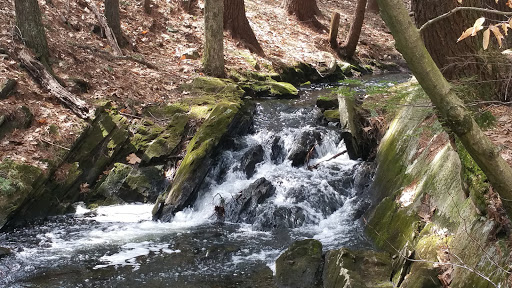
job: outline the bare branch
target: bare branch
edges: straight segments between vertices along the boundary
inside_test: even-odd
[[[426,27],[427,27],[438,21],[448,17],[453,14],[459,11],[475,11],[485,13],[489,13],[506,16],[512,16],[512,12],[508,12],[476,7],[457,7],[444,14],[438,16],[428,21],[422,25],[419,29],[420,34]]]

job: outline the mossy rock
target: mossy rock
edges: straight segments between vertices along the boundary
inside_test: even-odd
[[[246,93],[246,95],[253,97],[268,97],[281,99],[298,98],[298,90],[292,85],[288,83],[283,82],[265,81],[250,81],[238,83]]]
[[[13,214],[18,208],[27,198],[33,189],[33,186],[45,177],[42,170],[36,167],[24,164],[17,163],[7,158],[2,162],[0,164],[0,229],[9,221]]]
[[[199,128],[187,147],[186,155],[177,171],[172,187],[166,199],[163,212],[159,209],[163,214],[155,216],[167,221],[171,220],[175,212],[179,211],[192,204],[197,196],[197,191],[205,176],[212,162],[211,157],[221,140],[228,132],[241,106],[240,102],[225,102],[217,104],[203,124]]]
[[[202,94],[212,98],[208,99],[211,100],[220,101],[224,100],[237,101],[243,96],[244,92],[237,84],[233,81],[229,79],[224,79],[209,77],[198,77],[193,80],[191,84],[183,85],[182,89],[201,95]],[[183,103],[186,103],[186,101],[190,101],[194,104],[200,104],[196,102],[197,97],[184,100]]]
[[[133,166],[121,163],[115,163],[113,168],[110,171],[107,177],[106,177],[95,191],[96,196],[93,198],[97,198],[112,199],[108,202],[111,204],[119,204],[125,202],[118,197],[118,193],[125,181],[129,174],[133,171]]]
[[[143,108],[142,114],[147,117],[150,117],[158,119],[166,119],[170,118],[176,114],[184,113],[188,112],[188,108],[183,105],[179,103],[174,103],[176,104],[148,106],[144,110]]]
[[[159,133],[158,137],[150,142],[141,159],[146,163],[150,163],[154,159],[164,158],[171,155],[176,148],[181,142],[186,126],[188,122],[188,116],[184,114],[175,114],[172,118],[170,122],[167,126],[163,131]]]
[[[331,95],[319,96],[316,101],[316,106],[322,110],[331,110],[338,109],[339,106],[338,99],[337,95],[333,95],[335,94]]]
[[[340,113],[338,109],[334,110],[325,110],[323,114],[327,121],[331,122],[335,122],[339,123],[340,121]]]
[[[318,240],[310,239],[304,239],[306,240],[295,241],[276,261],[276,280],[279,287],[286,288],[307,288],[322,287],[321,282],[323,261],[322,254],[322,244]]]
[[[348,288],[371,287],[394,287],[390,280],[390,276],[392,272],[391,257],[388,253],[367,250],[353,251],[342,247],[341,249],[328,251],[325,256],[325,263],[323,275],[323,288]]]

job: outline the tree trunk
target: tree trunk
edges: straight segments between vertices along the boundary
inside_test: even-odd
[[[397,49],[401,53],[420,84],[435,106],[440,115],[441,120],[457,135],[466,149],[485,174],[493,187],[501,197],[505,210],[510,218],[512,218],[512,174],[512,169],[503,159],[496,148],[480,129],[473,119],[470,112],[465,108],[464,104],[455,93],[451,86],[443,76],[425,47],[418,31],[415,27],[402,0],[378,0],[382,16],[394,37]]]
[[[328,29],[320,23],[316,18],[316,16],[321,14],[317,4],[316,0],[284,0],[284,6],[286,10],[289,15],[295,15],[299,21],[303,22],[307,25],[312,26],[317,29],[324,30]]]
[[[181,0],[180,5],[183,10],[184,11],[189,14],[191,14],[198,6],[198,0]]]
[[[37,0],[15,0],[16,25],[19,30],[20,35],[25,45],[33,50],[40,61],[49,69],[49,51],[45,31],[42,22],[42,18],[39,6]]]
[[[205,23],[205,39],[204,50],[203,67],[206,74],[216,77],[225,77],[224,68],[223,43],[223,20],[224,0],[205,0],[205,10],[204,15]]]
[[[151,0],[144,0],[144,10],[146,14],[151,14],[152,10],[151,12]]]
[[[377,0],[368,0],[367,9],[368,12],[376,14],[379,14],[379,8]]]
[[[244,0],[224,0],[224,16],[223,20],[224,30],[228,30],[231,34],[232,38],[239,40],[252,52],[263,56],[264,52],[257,39],[250,25],[245,13],[245,7]]]
[[[105,16],[107,20],[108,25],[111,29],[115,36],[118,43],[120,47],[125,47],[128,43],[124,37],[121,30],[120,18],[119,7],[119,0],[105,0]]]
[[[469,37],[458,43],[455,41],[467,28],[472,27],[476,19],[483,16],[491,20],[506,20],[506,17],[493,14],[483,14],[476,12],[460,11],[448,17],[432,24],[421,32],[421,36],[426,47],[435,62],[447,79],[452,80],[464,78],[473,78],[472,81],[482,81],[491,86],[487,90],[494,89],[496,93],[507,94],[506,81],[495,81],[499,79],[508,79],[510,62],[504,56],[494,52],[490,49],[486,52],[482,52],[482,32],[476,37]],[[459,6],[456,1],[436,0],[412,0],[411,5],[417,27],[421,26],[426,22]],[[464,0],[464,6],[470,6],[507,11],[511,10],[505,6],[507,1],[500,0],[497,4],[494,0]],[[490,48],[498,46],[491,43]],[[508,92],[512,92],[512,86]]]
[[[345,42],[341,50],[341,54],[346,57],[351,58],[354,56],[356,49],[360,36],[364,20],[367,0],[358,0],[357,2],[355,15]]]

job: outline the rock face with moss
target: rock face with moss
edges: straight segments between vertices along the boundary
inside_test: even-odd
[[[352,251],[342,247],[341,249],[328,251],[325,256],[325,264],[323,274],[323,288],[347,288],[370,287],[394,287],[389,278],[392,272],[391,259],[388,253],[371,251]]]
[[[177,171],[173,184],[162,206],[158,210],[156,217],[165,221],[169,221],[173,216],[175,212],[179,211],[192,204],[196,200],[199,187],[203,181],[212,163],[216,150],[223,140],[230,135],[238,128],[237,117],[238,113],[241,108],[241,103],[228,102],[224,102],[216,105],[211,112],[205,121],[200,127],[188,145],[186,155]]]
[[[482,185],[478,183],[485,180],[477,177],[476,181],[467,181],[468,177],[464,175],[476,166],[472,159],[464,157],[465,153],[461,148],[451,144],[448,136],[430,108],[408,106],[403,109],[391,124],[379,147],[378,156],[378,167],[373,185],[373,192],[378,204],[369,218],[367,232],[374,240],[376,245],[394,255],[392,279],[393,283],[402,287],[442,287],[441,281],[451,287],[493,287],[498,284],[504,287],[509,276],[506,268],[510,263],[510,248],[507,244],[501,216],[492,209],[483,210],[486,205],[480,202],[493,197],[487,189],[473,189]],[[412,92],[409,102],[417,104],[425,104],[428,100],[420,93]],[[406,257],[423,261],[417,262],[409,262]],[[471,197],[468,191],[468,185],[473,194],[480,194]]]
[[[276,281],[279,287],[286,288],[309,288],[322,287],[322,271],[323,267],[322,248],[322,244],[318,240],[310,239],[295,241],[276,261]]]

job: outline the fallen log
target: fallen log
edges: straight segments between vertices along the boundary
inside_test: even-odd
[[[55,96],[63,105],[67,107],[80,118],[85,119],[89,119],[89,109],[85,101],[81,100],[61,86],[57,81],[46,69],[42,63],[38,61],[24,48],[19,54],[19,59],[21,63],[41,86],[49,91],[51,95]]]

